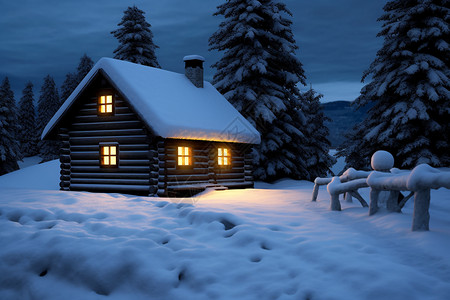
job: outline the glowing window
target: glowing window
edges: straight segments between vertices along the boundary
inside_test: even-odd
[[[191,155],[191,151],[190,147],[178,147],[178,166],[187,166],[191,165],[192,161]]]
[[[117,166],[117,146],[115,145],[109,145],[107,146],[102,146],[100,147],[101,155],[101,165],[104,166]]]
[[[111,95],[101,95],[99,98],[99,113],[102,114],[112,114],[113,112],[113,96]]]
[[[218,148],[218,165],[221,166],[227,166],[231,165],[231,154],[229,149],[225,148]]]

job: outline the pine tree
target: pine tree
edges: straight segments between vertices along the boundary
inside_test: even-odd
[[[47,75],[41,88],[40,95],[38,102],[37,130],[39,138],[47,124],[59,108],[60,103],[58,93],[53,78],[49,75]],[[40,140],[39,145],[39,152],[43,162],[55,159],[59,157],[60,141],[46,141]]]
[[[70,73],[67,73],[64,81],[60,88],[61,104],[66,101],[78,85],[77,79],[77,75],[73,73],[69,72]]]
[[[296,83],[305,84],[305,77],[302,65],[295,55],[296,45],[291,28],[291,22],[288,18],[291,14],[284,4],[270,0],[255,1],[247,0],[230,0],[219,6],[215,15],[222,15],[225,19],[209,40],[210,50],[216,50],[224,52],[222,58],[213,65],[217,70],[213,80],[216,87],[259,131],[262,136],[262,143],[256,148],[255,159],[255,176],[260,179],[271,181],[285,176],[296,177],[302,163],[298,158],[302,151],[301,147],[293,149],[287,146],[291,141],[295,141],[301,138],[303,128],[292,126],[297,123],[302,124],[303,115],[301,105],[301,97]],[[289,108],[296,107],[295,113]]]
[[[18,160],[22,159],[19,143],[17,137],[19,132],[15,102],[13,93],[10,86],[9,80],[6,76],[0,87],[0,175],[17,170],[19,167],[17,163]]]
[[[449,0],[396,0],[387,2],[384,8],[385,14],[378,20],[383,21],[383,27],[378,36],[384,37],[384,43],[370,67],[363,75],[363,81],[371,75],[371,82],[364,86],[356,102],[360,106],[374,101],[374,107],[369,110],[367,118],[353,130],[346,143],[340,148],[339,155],[346,156],[347,165],[359,168],[368,167],[371,155],[377,150],[382,149],[391,152],[394,156],[398,167],[411,168],[420,163],[427,163],[433,166],[450,166],[449,120],[450,116],[450,90],[449,19]]]
[[[76,72],[74,73],[69,72],[66,76],[64,81],[60,88],[61,104],[67,100],[67,99],[72,93],[78,85],[80,83],[93,67],[94,63],[90,57],[84,54],[80,59]]]
[[[158,47],[153,42],[153,35],[150,29],[151,25],[146,20],[144,16],[144,12],[135,6],[129,7],[124,11],[124,15],[121,22],[117,25],[121,27],[120,28],[111,32],[118,40],[119,44],[118,48],[114,50],[115,55],[114,58],[153,67],[160,68],[159,64],[156,57],[155,51]]]
[[[21,133],[18,137],[20,144],[21,152],[25,157],[37,155],[38,154],[37,143],[38,143],[36,131],[36,114],[34,100],[33,85],[30,81],[26,86],[23,91],[23,95],[19,103],[18,121],[21,128]]]
[[[319,100],[324,96],[316,93],[316,91],[311,88],[303,94],[305,114],[308,117],[306,129],[307,133],[306,144],[306,151],[308,157],[306,161],[309,174],[308,180],[312,181],[317,177],[325,177],[327,174],[332,173],[330,169],[336,162],[335,158],[329,154],[330,147],[331,145],[327,137],[329,133],[329,129],[324,124],[325,121],[330,120],[324,114]]]
[[[76,79],[76,83],[77,83],[75,87],[78,85],[89,72],[92,68],[94,64],[94,63],[90,57],[85,54],[81,57],[79,64],[77,68]]]

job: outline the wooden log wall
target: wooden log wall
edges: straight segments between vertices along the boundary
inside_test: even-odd
[[[67,128],[59,128],[59,137],[61,141],[60,156],[60,189],[66,191],[70,189],[70,148],[68,130]]]
[[[198,188],[201,192],[201,186],[212,185],[219,185],[234,188],[253,187],[251,147],[248,145],[200,141],[167,139],[158,142],[159,173],[158,184],[158,195],[161,196],[175,195],[170,192],[185,189],[186,190]],[[192,167],[188,168],[177,166],[177,146],[189,146],[192,150]],[[218,147],[225,147],[231,150],[231,166],[221,167],[217,165],[217,151]]]
[[[92,92],[86,98],[78,100],[82,103],[76,110],[66,133],[63,150],[65,154],[61,155],[61,186],[72,190],[114,192],[147,195],[156,194],[158,181],[158,161],[156,147],[152,147],[152,136],[125,101],[116,93],[115,98],[115,114],[110,116],[98,116],[97,95]],[[100,148],[99,144],[104,142],[119,143],[118,167],[100,167]]]

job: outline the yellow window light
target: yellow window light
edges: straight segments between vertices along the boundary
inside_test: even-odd
[[[113,96],[111,95],[103,95],[99,97],[99,113],[102,114],[109,114],[113,113]]]
[[[218,148],[218,165],[221,166],[227,166],[231,165],[231,157],[230,152],[228,148]]]
[[[177,149],[178,158],[177,160],[178,166],[187,166],[191,165],[191,154],[190,147],[184,147],[178,146]]]
[[[101,152],[100,150],[101,156],[101,165],[104,166],[117,166],[117,146],[101,146]]]

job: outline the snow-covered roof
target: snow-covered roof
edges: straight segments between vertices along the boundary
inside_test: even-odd
[[[111,79],[119,91],[130,103],[142,120],[154,130],[155,134],[165,138],[171,138],[248,143],[256,144],[260,142],[260,134],[210,83],[205,81],[203,88],[196,88],[185,75],[155,68],[109,58],[101,58],[95,65],[48,123],[42,134],[42,138],[46,137],[55,127],[76,100],[83,89],[101,69]]]

